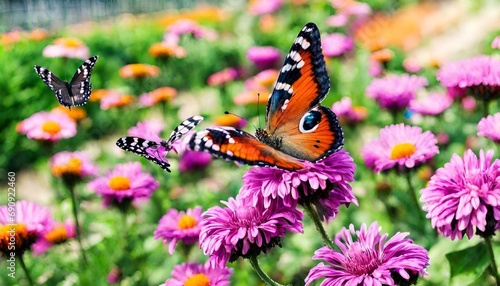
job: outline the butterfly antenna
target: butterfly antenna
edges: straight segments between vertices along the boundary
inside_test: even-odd
[[[261,124],[260,108],[260,93],[258,93],[257,96],[258,96],[257,105],[257,110],[259,123],[259,127],[263,126]]]
[[[245,118],[236,114],[232,113],[228,111],[225,111],[224,114],[228,115],[232,115],[237,117],[250,123],[255,129],[256,131],[258,128],[256,126]]]

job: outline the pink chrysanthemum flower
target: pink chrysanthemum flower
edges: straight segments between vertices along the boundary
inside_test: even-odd
[[[478,124],[478,131],[477,135],[479,136],[483,136],[487,137],[493,141],[497,143],[500,143],[500,112],[493,114],[481,119]]]
[[[451,106],[453,102],[453,98],[446,94],[438,93],[430,93],[428,95],[411,100],[408,108],[412,111],[424,115],[428,115],[432,116],[437,115],[442,113]]]
[[[161,138],[159,136],[162,131],[163,131],[164,127],[162,123],[158,121],[154,120],[144,120],[146,121],[139,122],[134,126],[128,129],[127,133],[130,136],[140,137],[151,141],[161,141]]]
[[[185,212],[174,209],[170,209],[160,220],[154,235],[154,239],[163,239],[163,243],[169,244],[169,253],[173,255],[177,242],[181,240],[184,245],[191,245],[198,242],[200,231],[200,222],[202,219],[202,208],[199,206],[193,209],[189,209]]]
[[[380,130],[380,137],[368,142],[363,146],[362,153],[366,166],[377,172],[388,170],[396,167],[399,172],[406,169],[411,169],[420,164],[424,163],[439,153],[436,137],[429,131],[423,132],[420,127],[398,124],[387,126]]]
[[[333,33],[331,34],[327,34],[323,36],[321,42],[322,42],[323,52],[324,56],[329,57],[338,57],[351,50],[354,48],[354,41],[350,38],[343,34],[339,33]]]
[[[80,39],[76,38],[59,38],[55,40],[53,45],[46,46],[43,51],[43,56],[53,58],[63,57],[68,58],[76,58],[84,60],[89,58],[89,49]]]
[[[279,50],[273,47],[269,46],[255,46],[249,48],[246,54],[247,58],[259,69],[262,70],[269,69],[274,67],[280,62],[281,54]]]
[[[285,206],[281,200],[274,200],[268,206],[264,206],[263,200],[259,200],[255,205],[251,200],[238,195],[235,199],[231,198],[226,202],[222,202],[227,207],[212,207],[203,214],[204,218],[201,223],[200,246],[203,250],[205,255],[210,255],[209,263],[214,266],[224,267],[227,262],[233,262],[239,257],[249,258],[257,256],[262,252],[266,253],[272,248],[280,243],[280,238],[284,236],[286,231],[295,232],[302,232],[302,222],[303,214],[293,207]]]
[[[73,137],[77,134],[76,124],[68,115],[57,112],[46,112],[42,111],[34,114],[28,118],[20,122],[16,128],[19,133],[24,134],[30,139],[49,141],[53,142],[58,141],[61,139]]]
[[[353,106],[351,98],[345,97],[332,105],[331,110],[336,114],[341,125],[348,124],[355,124],[359,122],[364,120],[368,116],[368,112],[366,108],[362,106]]]
[[[437,78],[441,83],[444,86],[448,88],[456,88],[464,90],[475,96],[477,99],[488,100],[500,97],[500,59],[482,55],[480,56],[455,62],[448,63],[441,67],[438,73]]]
[[[412,240],[406,237],[409,233],[397,233],[387,241],[388,234],[380,234],[381,229],[375,221],[368,229],[364,223],[358,232],[351,223],[349,229],[343,228],[335,237],[335,243],[341,251],[331,249],[326,246],[319,249],[315,252],[313,259],[326,261],[328,265],[322,262],[311,269],[305,280],[306,286],[311,284],[314,280],[324,279],[321,285],[412,285],[417,283],[418,277],[427,275],[426,270],[430,260],[427,250],[421,246],[414,244]],[[352,237],[356,235],[357,241]]]
[[[496,36],[493,40],[491,44],[491,48],[495,49],[499,49],[500,51],[500,36]]]
[[[217,38],[217,33],[213,30],[200,26],[197,22],[191,19],[181,19],[174,22],[167,27],[167,32],[164,36],[163,42],[174,44],[173,43],[177,44],[178,40],[181,35],[191,35],[196,38],[203,38],[211,40]]]
[[[55,223],[51,228],[46,231],[42,237],[38,240],[36,242],[32,247],[34,254],[40,254],[45,253],[48,249],[54,245],[63,243],[76,236],[76,231],[75,224],[71,222],[64,223]]]
[[[222,286],[226,286],[230,285],[230,278],[233,272],[232,268],[220,267],[213,267],[206,263],[204,265],[196,263],[183,263],[183,264],[174,266],[171,274],[172,278],[167,279],[165,283],[159,286],[174,286],[199,285]]]
[[[181,173],[197,171],[202,170],[209,166],[212,161],[212,157],[209,153],[198,151],[193,151],[188,148],[188,144],[192,135],[196,132],[191,131],[185,135],[183,140],[180,140],[173,143],[172,148],[180,157],[179,162],[179,170]]]
[[[280,9],[283,3],[283,0],[252,0],[254,1],[250,1],[248,8],[249,13],[256,16],[268,14],[272,13]]]
[[[366,94],[373,99],[382,107],[391,111],[400,111],[406,108],[411,100],[415,97],[417,90],[429,84],[425,78],[414,75],[402,74],[404,75],[392,75],[382,78],[373,80],[366,89]]]
[[[97,165],[92,162],[89,158],[86,153],[80,151],[74,152],[63,151],[54,155],[50,160],[50,166],[51,172],[54,176],[58,177],[65,176],[71,176],[79,178],[93,176],[97,175],[98,171]]]
[[[419,63],[414,60],[410,59],[405,59],[402,64],[403,68],[409,73],[418,73],[422,71],[422,67]]]
[[[216,86],[224,84],[233,81],[239,77],[241,72],[236,68],[227,68],[223,70],[215,73],[211,75],[207,78],[207,84],[210,86]]]
[[[9,203],[9,205],[4,205],[0,206],[0,251],[9,258],[11,252],[15,252],[17,255],[21,255],[33,245],[37,239],[43,236],[46,232],[52,228],[54,222],[48,207],[43,207],[34,202],[21,200],[14,203]],[[15,243],[15,247],[13,250],[11,242]]]
[[[166,86],[164,86],[156,89],[147,93],[142,94],[139,98],[139,102],[141,106],[146,107],[154,106],[156,104],[160,102],[168,102],[172,100],[177,94],[177,90],[174,88]]]
[[[462,239],[465,233],[470,240],[475,231],[482,236],[490,236],[499,228],[500,212],[500,159],[493,160],[493,149],[486,152],[480,150],[479,159],[470,149],[464,152],[463,159],[455,153],[449,161],[432,176],[426,188],[421,190],[421,201],[425,203],[423,209],[428,212],[426,217],[431,219],[432,226],[446,237]]]
[[[100,103],[100,108],[103,110],[108,110],[114,107],[122,107],[130,105],[134,100],[134,97],[130,95],[123,94],[123,93],[111,90],[106,95],[101,98]]]
[[[105,176],[99,177],[89,182],[88,187],[104,197],[105,206],[115,202],[119,204],[125,201],[130,201],[138,199],[148,199],[159,186],[159,184],[150,174],[142,172],[141,164],[137,162],[129,162],[131,163],[118,164],[112,171],[107,171]]]

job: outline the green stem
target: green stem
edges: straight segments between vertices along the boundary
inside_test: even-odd
[[[411,194],[412,199],[413,203],[418,215],[419,223],[421,228],[423,228],[423,221],[425,220],[425,216],[423,213],[418,200],[415,189],[413,186],[411,179],[411,172],[406,172],[405,176],[408,185],[409,191]]]
[[[487,100],[482,100],[483,102],[483,117],[487,117],[489,114],[489,102],[491,101]]]
[[[83,246],[82,241],[82,237],[80,225],[78,218],[78,209],[75,192],[74,191],[74,184],[68,184],[67,186],[69,190],[71,199],[72,206],[72,210],[74,221],[75,219],[76,236],[79,246],[82,261],[85,266],[87,263],[87,259]]]
[[[320,234],[322,238],[324,243],[331,249],[335,249],[333,241],[330,239],[326,231],[323,226],[320,218],[315,208],[309,203],[306,203],[302,205],[304,209],[308,215],[315,225],[316,229]]]
[[[284,286],[275,281],[271,278],[261,269],[256,256],[251,256],[249,259],[250,262],[253,268],[257,273],[261,279],[266,285],[277,286]]]
[[[19,261],[24,272],[27,280],[28,280],[28,285],[33,286],[34,284],[32,279],[27,268],[23,258],[23,254],[22,254],[20,255],[19,256]]]
[[[490,260],[490,266],[491,270],[496,282],[496,285],[500,285],[500,278],[498,273],[497,266],[495,260],[494,254],[492,246],[491,238],[492,237],[488,236],[484,238],[487,248]]]

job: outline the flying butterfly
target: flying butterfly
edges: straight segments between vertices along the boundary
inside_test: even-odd
[[[266,129],[258,128],[255,136],[242,130],[231,127],[211,127],[199,132],[192,136],[189,142],[189,148],[195,151],[205,151],[217,157],[227,160],[250,165],[270,166],[292,171],[304,168],[304,161],[317,162],[342,148],[344,139],[343,133],[336,116],[330,109],[320,104],[326,96],[330,88],[330,81],[326,68],[321,45],[320,33],[315,23],[307,23],[295,39],[282,67],[272,93],[269,98],[266,109]]]
[[[149,160],[159,165],[160,167],[168,172],[171,172],[169,163],[166,157],[167,153],[173,148],[173,143],[179,140],[180,138],[191,130],[203,120],[203,116],[193,116],[180,123],[172,132],[168,140],[160,140],[156,141],[143,139],[145,138],[127,136],[120,138],[115,142],[117,146],[124,150],[133,152],[144,157]]]
[[[87,103],[91,95],[92,85],[90,81],[92,71],[99,56],[94,56],[82,62],[84,63],[77,69],[70,82],[65,81],[62,80],[49,70],[47,68],[35,65],[34,68],[36,72],[45,84],[54,92],[60,104],[71,109],[71,107],[83,105]]]

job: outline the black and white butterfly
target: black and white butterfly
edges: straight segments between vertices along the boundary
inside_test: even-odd
[[[94,56],[82,62],[84,63],[78,68],[70,82],[64,81],[59,78],[53,73],[47,69],[47,68],[35,65],[34,68],[36,72],[42,80],[55,94],[60,104],[71,109],[74,106],[80,106],[86,104],[90,98],[92,87],[90,80],[91,74],[98,57],[99,56]]]
[[[144,157],[149,160],[159,165],[160,167],[168,172],[171,172],[169,163],[166,156],[169,151],[173,149],[173,143],[179,140],[180,138],[191,130],[203,120],[203,116],[193,116],[180,123],[172,132],[168,140],[158,140],[158,141],[143,139],[145,138],[127,136],[121,138],[116,141],[117,146],[124,150],[133,152]]]

